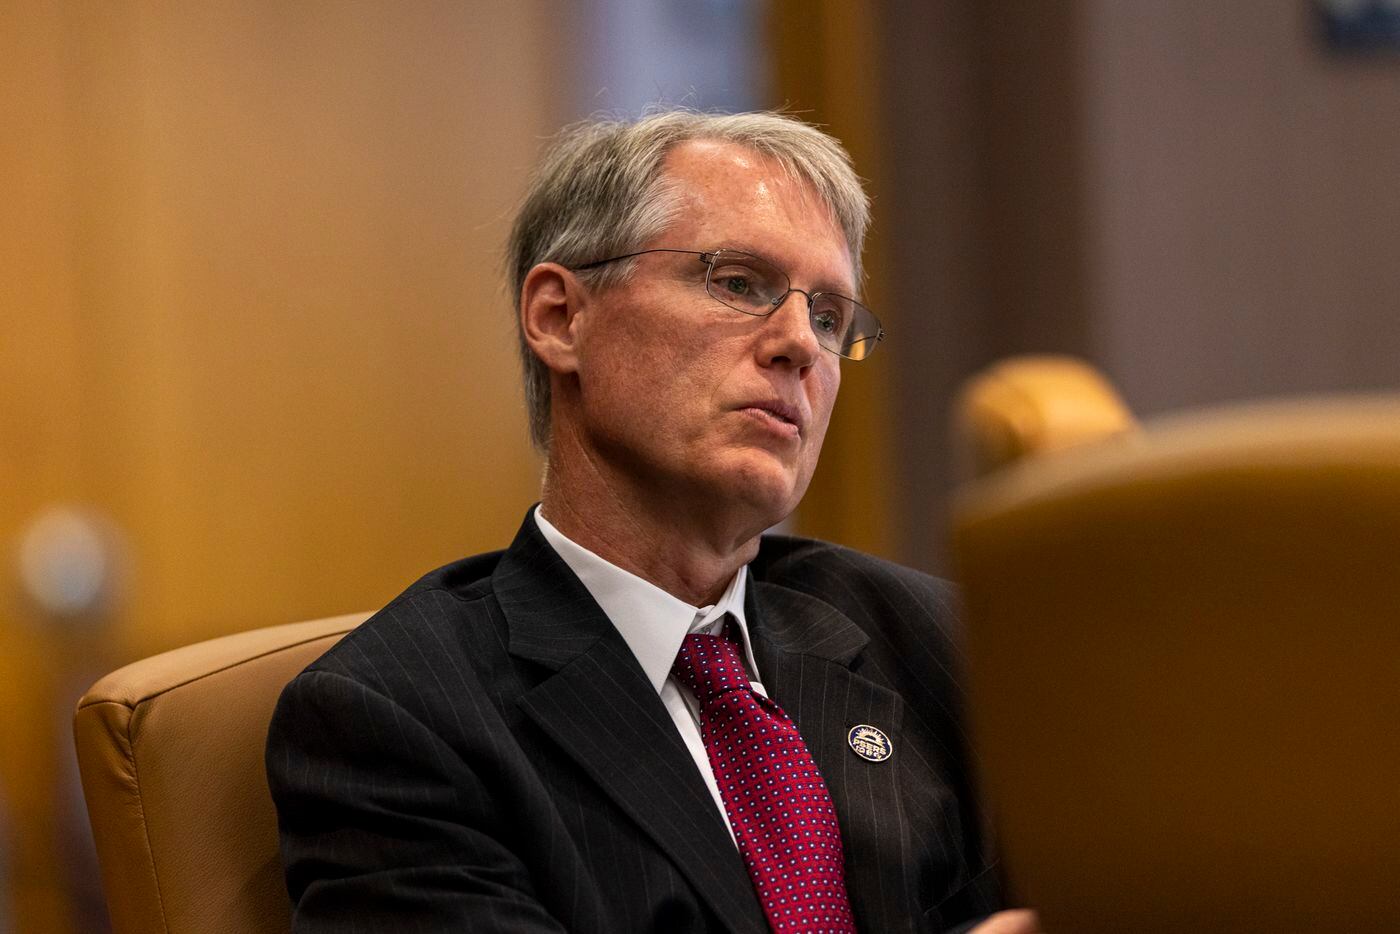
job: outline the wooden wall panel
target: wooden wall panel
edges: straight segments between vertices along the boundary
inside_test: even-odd
[[[873,357],[859,363],[843,362],[841,390],[812,484],[793,521],[799,532],[893,558],[899,543],[898,491],[895,480],[892,404],[895,364],[890,349],[907,326],[913,325],[889,299],[886,266],[890,204],[885,197],[889,189],[882,136],[887,130],[879,111],[879,73],[869,65],[879,58],[880,6],[825,0],[818,2],[779,1],[772,4],[769,21],[775,68],[769,106],[780,107],[821,126],[845,144],[872,197],[874,217],[864,257],[866,280],[863,299],[874,309],[891,337]]]
[[[84,681],[129,658],[233,630],[377,606],[432,566],[506,543],[537,490],[539,462],[528,448],[499,258],[510,215],[542,139],[559,124],[549,3],[284,4],[267,0],[220,0],[197,4],[132,0],[118,4],[26,3],[0,10],[0,68],[6,133],[0,135],[0,339],[0,541],[6,546],[0,584],[0,736],[11,852],[15,929],[30,931],[85,929],[65,907],[65,861],[50,825],[64,798],[67,706]],[[12,553],[33,519],[53,503],[77,503],[110,521],[125,549],[119,599],[82,630],[45,615],[24,597]]]
[[[134,543],[130,612],[134,651],[143,652],[220,630],[377,604],[433,563],[501,543],[535,493],[536,467],[521,432],[514,364],[508,352],[511,324],[497,272],[506,221],[541,136],[555,124],[543,79],[519,64],[536,60],[544,18],[533,8],[230,4],[154,4],[75,15],[72,34],[83,64],[77,95],[82,152],[94,154],[80,183],[80,285],[90,429],[85,435],[87,498],[107,506]]]
[[[59,8],[48,5],[29,10],[0,6],[0,126],[0,247],[0,559],[6,572],[0,590],[0,747],[0,852],[5,875],[0,878],[0,930],[70,931],[72,887],[63,872],[62,815],[56,786],[66,748],[54,699],[60,694],[63,640],[38,626],[17,585],[18,533],[40,503],[72,499],[80,487],[81,424],[73,416],[82,393],[79,346],[81,334],[74,277],[71,124],[66,95],[69,66],[64,48],[65,24]]]

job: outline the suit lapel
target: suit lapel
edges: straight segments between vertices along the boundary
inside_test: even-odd
[[[520,699],[521,709],[649,835],[732,932],[766,931],[751,881],[705,785],[666,710],[627,645],[587,591],[539,533],[531,515],[493,575],[493,586],[508,624],[511,654],[546,666],[555,672]]]
[[[797,725],[831,792],[841,826],[848,886],[858,930],[912,930],[906,855],[910,850],[899,791],[899,766],[903,704],[898,695],[850,670],[869,638],[846,616],[819,599],[785,587],[755,582],[751,576],[746,613],[755,656],[765,688]],[[876,726],[890,738],[895,752],[889,760],[875,763],[857,756],[847,740],[849,729],[860,724]]]

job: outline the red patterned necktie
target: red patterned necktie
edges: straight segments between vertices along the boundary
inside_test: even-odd
[[[752,690],[736,644],[723,636],[687,634],[672,670],[676,678],[690,688],[700,703],[701,733],[731,827],[772,930],[776,932],[855,932],[845,884],[842,845],[836,814],[826,786],[795,725],[775,703]]]

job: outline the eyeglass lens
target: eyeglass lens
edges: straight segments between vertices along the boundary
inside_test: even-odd
[[[759,257],[732,251],[719,251],[710,255],[706,289],[712,297],[729,307],[746,314],[761,316],[771,314],[790,292],[790,280],[781,270]],[[868,355],[878,338],[879,324],[871,312],[849,298],[831,293],[817,292],[808,297],[810,320],[819,344],[840,355],[858,360]]]

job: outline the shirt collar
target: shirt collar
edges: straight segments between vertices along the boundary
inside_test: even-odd
[[[752,677],[756,671],[744,611],[747,576],[745,567],[739,569],[716,604],[704,607],[694,607],[647,581],[609,562],[565,536],[543,517],[537,505],[534,518],[546,540],[576,575],[619,632],[637,659],[649,681],[658,693],[668,677],[685,635],[692,633],[719,633],[726,614],[733,618],[740,636],[746,663]]]

